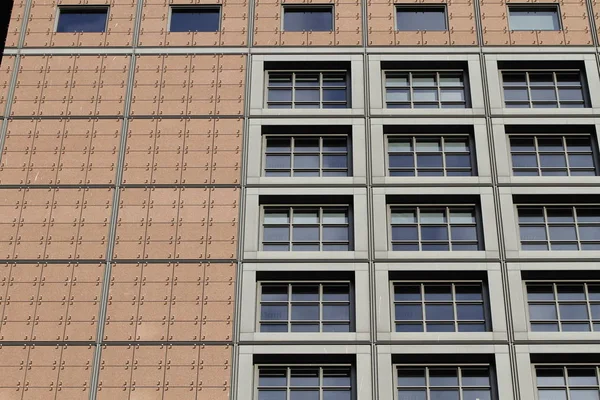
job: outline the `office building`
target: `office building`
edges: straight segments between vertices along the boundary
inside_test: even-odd
[[[369,0],[14,0],[12,5],[0,75],[0,400],[599,400],[600,394],[600,164],[598,138],[600,123],[600,4],[593,0],[563,1],[433,0],[429,2]]]

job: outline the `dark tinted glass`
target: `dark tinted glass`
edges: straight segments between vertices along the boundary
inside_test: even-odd
[[[70,32],[105,32],[108,13],[108,9],[90,8],[77,8],[73,9],[60,9],[59,19],[57,27],[57,32],[61,33]]]
[[[312,8],[295,7],[284,9],[284,31],[293,31],[297,32],[304,31],[329,31],[333,30],[333,22],[332,9],[327,7],[319,8]]]
[[[219,30],[220,14],[220,8],[176,8],[172,9],[170,32],[215,32]]]
[[[403,31],[428,30],[447,30],[445,7],[432,7],[428,8],[424,7],[397,7],[397,29]]]

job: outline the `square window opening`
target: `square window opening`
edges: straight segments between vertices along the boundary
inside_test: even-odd
[[[510,29],[516,31],[526,31],[537,30],[556,31],[561,30],[560,14],[558,5],[533,5],[535,6],[508,5],[509,17],[509,21]]]
[[[333,31],[334,26],[333,17],[333,6],[283,6],[283,31],[292,32],[303,32],[307,31],[324,32]]]
[[[220,19],[221,11],[220,7],[209,6],[211,7],[171,7],[170,28],[170,32],[218,32],[220,29]]]
[[[56,32],[61,33],[101,33],[106,32],[109,9],[108,7],[100,7],[90,6],[88,7],[59,7],[58,18],[56,29]]]
[[[398,31],[444,31],[448,30],[447,11],[445,6],[432,5],[418,6],[412,6],[396,5],[396,27]]]

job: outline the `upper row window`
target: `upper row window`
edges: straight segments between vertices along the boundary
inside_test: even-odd
[[[61,7],[59,10],[59,16],[56,31],[60,33],[75,32],[105,32],[108,18],[108,13],[109,9],[106,7]]]

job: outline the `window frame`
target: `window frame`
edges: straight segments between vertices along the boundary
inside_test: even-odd
[[[173,4],[169,4],[168,27],[168,33],[214,33],[222,31],[222,22],[223,12],[221,4],[205,4],[193,5]],[[218,27],[216,31],[171,31],[173,11],[175,10],[218,10]]]
[[[599,176],[598,151],[594,133],[554,133],[507,133],[508,145],[508,149],[510,156],[509,160],[511,176],[518,177],[583,177]],[[540,153],[538,143],[538,138],[547,138],[550,137],[559,137],[562,139],[563,149],[562,153],[565,157],[565,162],[566,166],[563,168],[556,168],[556,170],[566,170],[567,175],[546,175],[542,174],[544,169],[541,164],[540,159],[540,154],[551,154],[560,153],[559,151],[545,152]],[[515,153],[512,149],[511,139],[515,137],[532,138],[534,142],[535,154],[537,165],[536,169],[538,173],[537,175],[515,175],[515,168],[513,158],[513,154],[530,154],[533,152],[527,151]],[[590,144],[590,153],[592,157],[594,175],[572,175],[572,168],[569,164],[569,155],[588,154],[581,152],[569,152],[566,141],[570,138],[581,138],[583,137],[589,138]],[[529,171],[533,171],[535,167],[516,167],[517,169]],[[575,167],[574,171],[583,170],[589,170],[589,168]]]
[[[331,333],[335,334],[344,333],[356,333],[356,322],[355,291],[353,282],[347,279],[336,279],[320,281],[303,280],[257,280],[257,289],[255,332],[265,334],[313,333],[326,334]],[[319,300],[310,302],[319,304],[319,332],[293,332],[291,329],[292,324],[291,313],[291,309],[294,302],[289,295],[294,285],[302,286],[303,285],[318,285],[319,289]],[[284,320],[274,320],[281,324],[286,323],[288,328],[288,332],[265,332],[261,331],[262,289],[264,285],[288,286],[288,300],[286,301],[288,308],[288,317]],[[334,304],[347,303],[349,308],[348,332],[327,332],[323,330],[324,320],[322,316],[323,305],[325,304],[323,300],[323,286],[328,286],[347,285],[349,298],[348,302],[340,301],[334,301],[326,302]],[[297,303],[306,303],[306,301],[294,301]],[[336,322],[333,320],[327,320],[329,322]],[[328,325],[336,325],[335,323],[331,323]],[[274,303],[284,303],[282,301]]]
[[[487,333],[492,332],[491,314],[488,286],[484,280],[463,279],[455,280],[405,280],[391,279],[389,283],[390,285],[390,298],[391,322],[392,332],[396,334],[427,333],[441,334],[464,333]],[[434,302],[434,305],[438,303],[443,304],[452,303],[454,319],[450,320],[443,320],[446,322],[452,321],[454,327],[454,331],[445,332],[427,331],[425,307],[427,303],[423,295],[425,286],[429,284],[442,284],[451,285],[452,289],[452,300],[439,300]],[[484,312],[484,331],[459,331],[457,328],[461,320],[458,319],[456,294],[455,288],[457,284],[463,284],[467,285],[472,284],[479,284],[481,287],[481,294],[482,298],[481,302]],[[419,332],[398,332],[396,329],[396,321],[397,323],[395,308],[396,303],[395,296],[395,287],[398,285],[420,285],[421,301],[405,301],[408,303],[415,304],[420,302],[422,313],[421,323],[423,330]],[[479,301],[473,301],[464,301],[464,304],[479,304]]]
[[[582,368],[589,369],[594,368],[596,372],[596,379],[597,385],[595,386],[588,385],[574,386],[577,388],[586,389],[593,388],[593,390],[598,390],[600,386],[600,365],[597,363],[560,363],[553,362],[549,363],[531,363],[532,372],[532,376],[534,384],[534,393],[535,399],[540,399],[539,391],[537,369],[562,369],[563,373],[563,379],[564,383],[563,385],[541,386],[542,389],[547,389],[552,390],[563,389],[565,393],[569,396],[571,389],[571,387],[568,382],[568,368],[577,369]]]
[[[272,178],[273,176],[266,176],[267,166],[267,139],[273,137],[290,138],[291,142],[290,149],[290,169],[289,167],[290,176],[284,177],[274,177],[277,178],[304,178],[301,176],[294,176],[294,158],[295,154],[294,150],[295,139],[300,138],[319,138],[319,174],[318,178],[328,178],[332,177],[337,178],[353,177],[352,164],[353,159],[351,134],[336,133],[330,134],[326,133],[320,134],[296,134],[274,133],[267,134],[262,134],[261,170],[260,178]],[[341,168],[335,168],[323,169],[323,159],[324,155],[339,154],[334,152],[323,152],[323,140],[327,138],[337,138],[342,137],[346,138],[346,144],[347,148],[346,152],[347,162],[346,175],[342,176],[324,176],[323,172],[327,170],[341,171]],[[307,152],[306,154],[314,155],[314,152]],[[312,178],[317,178],[317,176],[313,176]],[[340,151],[339,155],[343,154]]]
[[[456,177],[461,178],[474,177],[478,176],[477,169],[476,148],[473,136],[469,133],[461,134],[463,133],[421,133],[417,134],[395,133],[386,133],[384,137],[385,171],[386,177],[399,178],[406,178],[403,176],[394,176],[390,174],[390,138],[410,138],[414,149],[412,153],[413,155],[414,175],[408,177],[431,178],[429,177],[440,178],[442,177],[447,178],[454,178]],[[446,165],[446,152],[444,146],[440,152],[442,158],[442,167],[443,175],[432,176],[422,175],[418,175],[418,168],[415,159],[417,153],[414,145],[417,138],[424,138],[422,137],[440,138],[441,143],[445,143],[444,139],[449,137],[460,138],[467,138],[468,142],[471,175],[459,176],[448,176]]]
[[[457,369],[458,386],[436,386],[433,388],[458,388],[459,396],[462,399],[464,395],[463,391],[465,387],[462,384],[462,369],[480,369],[487,368],[489,375],[490,387],[489,385],[490,397],[493,400],[498,400],[497,387],[497,381],[494,366],[490,363],[458,363],[454,364],[442,363],[437,364],[429,363],[417,363],[413,364],[401,363],[393,363],[393,380],[394,400],[399,400],[398,392],[400,387],[398,384],[399,375],[398,370],[401,368],[412,368],[416,369],[421,368],[425,368],[425,386],[405,386],[408,388],[413,388],[417,387],[425,389],[427,400],[430,400],[431,387],[428,380],[430,368],[448,369],[453,368]],[[480,388],[483,386],[466,386],[466,388]]]
[[[406,32],[429,31],[442,32],[450,30],[448,7],[445,3],[421,3],[417,4],[405,3],[394,3],[394,30],[397,32]],[[423,12],[422,10],[431,9],[439,9],[443,10],[444,14],[445,29],[430,29],[408,30],[399,29],[398,22],[398,13],[401,8],[407,9],[420,10]]]
[[[323,253],[338,252],[349,252],[354,251],[354,239],[353,210],[351,204],[338,204],[340,203],[328,204],[319,203],[313,204],[303,204],[294,203],[290,204],[260,204],[260,214],[259,251],[266,251],[280,253],[284,254],[291,253],[297,254],[310,252],[310,251]],[[297,250],[293,250],[293,212],[294,208],[309,210],[313,210],[317,209],[319,213],[319,250],[311,250],[307,251]],[[348,226],[348,250],[323,250],[323,224],[322,220],[323,212],[323,208],[343,210],[347,213],[348,219],[347,228]],[[266,209],[271,209],[288,210],[289,220],[288,225],[290,230],[289,233],[288,250],[264,250],[264,242],[265,213]],[[334,226],[339,226],[343,224],[331,224]],[[315,224],[306,224],[309,225],[317,225]]]
[[[281,13],[280,32],[293,32],[297,33],[316,32],[334,32],[336,28],[335,25],[335,4],[304,4],[300,3],[296,4],[292,3],[282,3],[281,8]],[[286,11],[291,9],[292,10],[300,10],[304,9],[308,11],[323,9],[331,11],[331,30],[320,30],[318,31],[310,30],[290,31],[285,29],[285,15]]]
[[[535,3],[515,4],[507,4],[508,10],[507,16],[509,28],[509,30],[518,32],[529,31],[538,31],[557,32],[563,30],[563,25],[561,15],[561,9],[559,3]],[[538,11],[554,9],[553,10],[556,14],[558,25],[558,29],[512,29],[510,25],[510,19],[512,11],[518,9],[525,10],[529,12],[534,10]]]
[[[511,68],[503,69],[499,68],[498,71],[500,75],[499,80],[501,91],[501,96],[503,104],[503,108],[518,109],[540,109],[547,110],[560,108],[567,109],[582,109],[591,108],[590,96],[586,78],[587,76],[583,68],[559,68],[555,69],[541,68]],[[582,94],[582,107],[561,107],[561,102],[559,95],[559,88],[558,81],[556,77],[556,73],[575,73],[576,71],[579,76],[579,82]],[[541,72],[552,73],[553,77],[552,86],[554,90],[556,107],[533,107],[534,104],[549,104],[551,101],[542,101],[538,100],[534,101],[531,94],[530,73],[534,73]],[[517,86],[527,88],[528,100],[509,100],[509,104],[523,104],[527,103],[530,107],[507,107],[505,91],[504,77],[505,73],[518,73],[516,72],[525,73],[526,79],[525,86]],[[571,101],[567,100],[562,102],[568,104],[579,104],[579,101]],[[565,86],[562,88],[569,89],[576,88],[573,86]],[[541,86],[545,88],[550,86]]]
[[[357,391],[356,376],[356,369],[354,365],[349,363],[300,363],[296,364],[270,363],[258,363],[254,364],[254,382],[253,389],[254,399],[259,399],[260,388],[259,381],[261,368],[286,368],[286,384],[285,388],[286,392],[286,400],[290,400],[291,386],[290,387],[291,368],[319,368],[319,400],[323,400],[323,369],[326,368],[337,369],[347,368],[350,381],[350,397],[355,400]]]
[[[111,5],[58,5],[57,8],[56,18],[55,19],[53,33],[63,33],[70,34],[74,33],[78,34],[87,33],[107,33],[110,17]],[[86,32],[82,31],[64,32],[58,32],[58,28],[60,23],[60,18],[65,10],[71,11],[86,10],[93,10],[97,11],[102,10],[106,12],[106,16],[105,25],[103,31],[99,32]]]
[[[456,69],[452,68],[448,69],[395,69],[391,68],[385,69],[381,68],[381,77],[383,89],[382,92],[382,103],[385,109],[396,110],[400,109],[421,110],[446,109],[467,109],[472,108],[470,97],[469,78],[467,69]],[[424,107],[415,107],[413,79],[413,74],[426,74],[428,73],[435,73],[437,94],[438,98],[437,102],[439,106],[430,108]],[[441,107],[444,103],[441,96],[442,88],[440,84],[440,74],[461,74],[464,99],[464,108],[458,107]],[[408,88],[410,96],[410,100],[404,103],[398,102],[387,102],[387,77],[388,73],[404,73],[408,74]],[[389,107],[387,103],[395,103],[408,104],[411,106],[406,108],[400,107]],[[429,102],[424,101],[416,104],[433,104],[433,101]],[[445,102],[449,104],[462,104],[463,102]],[[451,89],[455,87],[447,86]],[[426,89],[431,87],[422,87]]]
[[[529,279],[523,281],[524,298],[526,307],[525,310],[529,332],[536,333],[557,333],[574,332],[578,333],[585,332],[600,332],[600,317],[596,323],[599,327],[598,330],[594,330],[594,320],[591,306],[592,304],[600,306],[600,300],[590,300],[588,285],[596,285],[600,287],[600,280],[564,280],[560,279],[548,280],[543,280]],[[565,304],[585,304],[588,316],[586,320],[581,319],[565,320],[560,317],[560,303]],[[530,304],[551,304],[555,306],[556,316],[556,320],[543,319],[532,321],[530,309]],[[583,293],[585,298],[581,300],[559,300],[557,285],[583,285],[584,289]],[[532,300],[530,301],[528,297],[529,293],[528,289],[530,285],[541,286],[552,285],[552,293],[555,300]],[[586,331],[578,330],[562,330],[562,324],[569,325],[569,322],[580,324],[587,323],[590,329]],[[551,323],[557,326],[557,331],[539,330],[533,330],[531,327],[537,324],[532,322],[539,322],[538,324],[546,324]]]
[[[387,203],[387,213],[388,247],[389,251],[396,252],[417,251],[420,253],[426,253],[434,251],[422,250],[421,230],[420,229],[421,224],[418,215],[416,224],[418,237],[417,242],[420,250],[393,250],[392,225],[392,213],[395,208],[416,208],[419,215],[422,208],[433,209],[445,209],[446,217],[451,208],[461,208],[465,209],[470,208],[474,210],[475,218],[475,225],[477,237],[477,250],[452,250],[452,241],[450,235],[450,229],[448,229],[448,250],[434,250],[437,251],[442,251],[450,253],[458,251],[464,251],[473,252],[485,250],[485,243],[482,224],[482,214],[480,208],[477,204],[473,203],[441,204],[397,204]],[[446,227],[451,227],[449,217],[446,223]]]
[[[308,69],[304,70],[300,69],[296,70],[284,69],[265,69],[264,88],[264,103],[263,107],[270,110],[327,110],[348,109],[352,108],[351,101],[351,75],[349,70],[345,69]],[[319,107],[309,108],[296,107],[296,75],[299,73],[319,73]],[[291,107],[287,108],[275,108],[270,107],[270,103],[274,103],[269,100],[270,79],[269,78],[272,73],[292,73],[292,82],[291,89],[292,98],[290,102]],[[332,73],[343,74],[345,79],[346,101],[345,100],[346,107],[333,107],[329,108],[323,107],[324,102],[323,97],[323,92],[324,88],[323,83],[323,77],[324,73]],[[331,101],[327,101],[326,104],[337,104],[342,102]],[[284,104],[287,102],[274,102],[277,104]]]
[[[600,240],[593,240],[581,241],[579,229],[580,225],[577,214],[577,208],[585,209],[587,208],[600,210],[600,204],[596,203],[574,204],[557,203],[545,204],[531,204],[515,203],[515,212],[519,245],[520,251],[549,252],[577,251],[579,252],[596,251],[600,250]],[[525,240],[526,243],[533,244],[546,244],[546,250],[538,249],[523,249],[523,240],[521,234],[521,223],[519,220],[519,210],[524,208],[531,209],[538,208],[542,208],[544,221],[542,222],[533,222],[525,223],[524,226],[544,226],[546,238],[545,240]],[[573,222],[563,223],[554,222],[549,224],[547,210],[549,208],[568,208],[572,209]],[[575,230],[575,235],[576,239],[572,240],[551,240],[549,225],[563,226],[573,226]],[[552,250],[552,242],[571,244],[575,243],[578,248],[565,250],[561,249]],[[599,245],[599,249],[583,249],[581,245],[587,243]],[[583,223],[583,226],[600,226],[600,222]]]

